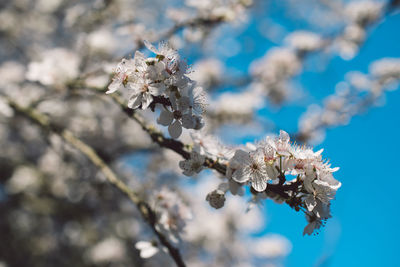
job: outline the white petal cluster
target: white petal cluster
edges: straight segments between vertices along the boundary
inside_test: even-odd
[[[256,109],[261,108],[265,102],[263,98],[259,96],[263,94],[264,87],[262,86],[261,90],[255,86],[244,91],[239,93],[225,92],[219,95],[217,99],[213,100],[207,110],[207,115],[212,118],[221,122],[228,121],[245,122],[251,119]],[[261,85],[258,82],[257,85]]]
[[[252,0],[193,0],[186,0],[186,5],[196,8],[200,15],[209,17],[214,18],[221,18],[226,21],[232,21],[236,19],[243,19],[246,7],[252,4]]]
[[[205,156],[198,153],[194,151],[192,151],[189,159],[185,160],[179,162],[179,167],[183,170],[183,174],[187,176],[192,176],[200,172],[204,168],[203,165],[205,161]]]
[[[400,78],[400,59],[398,58],[383,58],[372,63],[369,68],[372,76],[384,82],[389,82],[395,80],[399,80]]]
[[[78,76],[79,72],[79,68],[80,60],[78,55],[72,51],[62,48],[56,48],[44,52],[41,56],[40,60],[29,63],[28,68],[26,75],[26,78],[31,81],[36,81],[41,83],[44,85],[61,85],[69,80],[74,78]]]
[[[202,117],[204,110],[206,98],[204,92],[201,87],[197,87],[195,82],[186,75],[188,70],[186,62],[180,58],[179,54],[165,43],[160,43],[158,49],[149,43],[145,42],[147,48],[157,55],[154,57],[146,58],[141,52],[137,51],[133,59],[123,59],[117,66],[112,83],[109,85],[107,93],[109,94],[121,89],[126,89],[131,92],[127,107],[134,109],[140,108],[144,110],[150,106],[156,97],[161,97],[163,106],[161,110],[160,116],[157,121],[161,125],[168,126],[168,130],[172,138],[178,138],[182,132],[182,127],[189,129],[200,129],[204,125]]]
[[[269,99],[275,104],[279,104],[288,98],[289,94],[287,80],[296,74],[301,70],[301,61],[295,51],[289,48],[275,48],[268,51],[264,57],[254,62],[250,67],[251,75],[257,79],[253,86],[263,88],[263,90]]]
[[[233,156],[234,150],[231,148],[226,146],[221,142],[215,136],[204,133],[204,131],[199,131],[191,133],[191,137],[193,141],[193,151],[206,156],[214,160],[217,160],[221,162],[227,162]]]
[[[193,71],[189,75],[192,79],[197,81],[200,85],[206,87],[204,88],[208,88],[211,86],[220,82],[222,75],[224,71],[224,67],[223,63],[219,60],[215,58],[207,58],[209,59],[204,59],[197,62],[195,64],[193,67]]]
[[[157,224],[157,228],[166,234],[172,242],[178,242],[180,237],[179,235],[182,233],[186,225],[186,221],[192,219],[192,214],[190,209],[182,200],[176,193],[164,187],[156,196],[156,198],[154,202],[156,206]]]
[[[265,190],[267,186],[267,182],[271,180],[278,178],[276,177],[270,177],[267,172],[267,165],[264,160],[264,155],[262,149],[258,149],[255,151],[248,152],[241,150],[237,150],[234,156],[230,162],[230,167],[234,166],[232,174],[232,179],[239,183],[244,183],[250,181],[251,185],[256,191],[261,192]]]
[[[284,131],[280,131],[279,137],[273,138],[267,137],[264,141],[260,142],[251,149],[246,150],[238,149],[230,160],[227,172],[227,177],[238,183],[250,183],[252,188],[257,192],[263,192],[267,189],[269,184],[277,184],[284,185],[288,175],[297,177],[288,183],[297,182],[302,184],[300,191],[294,191],[291,194],[300,199],[306,209],[307,216],[319,221],[325,220],[330,217],[329,212],[330,201],[335,197],[336,192],[342,184],[333,177],[332,173],[338,170],[338,168],[332,168],[328,162],[323,161],[321,154],[322,150],[315,152],[309,148],[297,146],[291,143],[289,135]]]
[[[346,60],[351,60],[357,53],[361,44],[364,42],[366,35],[366,27],[375,22],[381,17],[384,9],[384,4],[380,2],[367,0],[365,1],[353,1],[349,3],[345,6],[344,13],[348,19],[349,23],[345,28],[341,37],[336,40],[336,45],[341,57]]]
[[[324,100],[322,105],[310,105],[307,110],[301,117],[299,121],[299,136],[302,141],[317,143],[322,141],[325,135],[326,128],[349,123],[352,116],[364,111],[370,106],[377,104],[385,95],[384,93],[389,90],[397,89],[400,79],[400,58],[384,58],[372,62],[369,67],[369,73],[365,74],[358,72],[351,72],[346,75],[346,81],[338,83],[334,94],[327,96]]]
[[[255,62],[251,68],[251,73],[256,76],[260,76],[264,79],[272,83],[276,83],[282,78],[296,74],[301,68],[301,64],[295,52],[290,49],[286,48],[276,48],[268,51],[266,55],[260,60]]]
[[[289,135],[284,131],[280,131],[280,135],[275,139],[268,137],[263,141],[259,143],[249,151],[245,151],[241,149],[237,150],[229,162],[227,174],[228,177],[239,183],[243,183],[250,182],[253,189],[258,192],[262,192],[265,191],[269,182],[281,179],[286,174],[298,175],[298,173],[295,166],[299,166],[297,163],[303,160],[304,156],[309,154],[313,155],[311,150],[305,150],[291,144]]]
[[[371,1],[367,0],[365,1],[353,1],[346,5],[345,10],[345,14],[353,21],[358,24],[365,25],[375,21],[376,20],[380,17],[383,7],[383,3],[375,1]]]
[[[295,31],[285,38],[286,43],[291,47],[301,52],[309,52],[314,51],[318,49],[323,45],[323,41],[321,37],[315,33],[306,31]]]

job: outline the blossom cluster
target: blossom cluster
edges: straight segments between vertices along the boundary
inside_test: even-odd
[[[367,33],[366,28],[370,25],[375,22],[381,17],[384,10],[384,4],[381,2],[367,0],[365,1],[353,1],[344,6],[344,14],[346,18],[349,22],[344,29],[343,34],[336,41],[336,45],[339,51],[340,55],[343,59],[348,60],[352,59],[357,53],[361,44],[363,43],[366,37]]]
[[[158,50],[154,46],[145,40],[145,46],[157,56],[146,58],[143,53],[137,51],[133,59],[123,59],[118,65],[115,71],[115,75],[106,93],[110,94],[122,89],[128,89],[131,93],[128,103],[128,107],[134,109],[140,108],[144,110],[150,107],[152,103],[158,103],[162,104],[160,115],[157,121],[160,125],[168,126],[168,130],[172,138],[178,138],[182,132],[182,127],[189,129],[200,129],[204,125],[202,115],[204,111],[205,101],[205,94],[201,87],[197,87],[195,82],[187,76],[188,68],[186,61],[181,59],[178,53],[166,43],[160,43]]]
[[[190,209],[177,194],[170,190],[164,187],[156,195],[155,203],[155,207],[157,219],[157,225],[156,227],[166,234],[167,234],[170,240],[174,242],[178,242],[180,238],[180,233],[182,233],[186,225],[186,221],[192,219],[192,214]]]
[[[288,199],[297,200],[296,209],[302,209],[306,214],[311,226],[307,226],[304,233],[311,234],[314,229],[318,228],[322,225],[322,221],[330,217],[329,210],[331,200],[334,199],[336,192],[341,185],[332,175],[339,168],[331,168],[329,162],[323,160],[322,155],[322,149],[316,152],[309,148],[292,144],[289,135],[284,131],[280,131],[280,135],[276,138],[268,137],[264,140],[257,143],[255,145],[251,144],[243,148],[237,149],[227,163],[226,177],[228,178],[228,183],[221,184],[219,188],[209,193],[206,200],[209,201],[211,206],[216,208],[220,208],[224,205],[225,199],[225,193],[229,191],[233,194],[239,194],[238,187],[248,184],[251,186],[255,195],[268,193],[269,187],[280,186],[288,195]],[[180,166],[184,169],[184,173],[188,175],[200,172],[205,159],[196,152],[192,152],[192,157],[188,160],[181,162]],[[217,154],[214,147],[208,151],[206,146],[201,146],[202,150],[196,150],[204,155]],[[292,176],[293,180],[287,181],[288,176]],[[223,156],[220,162],[224,162]],[[290,187],[286,191],[285,186]]]
[[[263,58],[257,60],[251,65],[250,72],[256,81],[252,85],[253,87],[260,88],[264,91],[269,100],[276,105],[280,104],[289,97],[290,93],[288,84],[288,80],[295,75],[299,73],[302,67],[301,60],[294,49],[286,48],[276,48],[268,51]]]
[[[156,229],[166,235],[171,242],[178,243],[181,239],[181,235],[184,231],[187,221],[192,219],[192,215],[191,210],[176,193],[165,187],[164,187],[152,198],[152,204],[155,208],[156,216]],[[143,258],[148,258],[153,256],[159,251],[159,247],[166,249],[153,241],[154,242],[140,241],[135,244],[136,249],[140,250],[140,256]]]

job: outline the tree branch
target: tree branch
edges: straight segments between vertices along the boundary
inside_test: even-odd
[[[184,144],[180,141],[170,138],[165,137],[155,126],[146,123],[145,119],[133,109],[127,107],[126,101],[116,92],[107,96],[112,98],[115,103],[119,105],[122,111],[130,118],[136,121],[155,143],[162,147],[170,149],[181,155],[185,159],[189,159],[191,150],[189,145]],[[301,181],[297,181],[289,184],[268,184],[267,189],[264,191],[269,195],[279,195],[280,197],[285,199],[286,203],[297,210],[297,207],[299,203],[295,198],[292,197],[286,192],[291,191],[296,191],[301,185]],[[208,168],[213,169],[222,175],[226,177],[227,165],[221,163],[207,156],[203,165]],[[76,83],[70,85],[70,89],[88,89],[102,94],[106,97],[105,92],[107,91],[107,87],[101,88],[85,86],[85,84],[78,81]],[[253,194],[258,194],[254,190]]]
[[[104,175],[108,181],[131,200],[137,207],[142,217],[149,225],[155,234],[159,239],[162,245],[166,247],[170,255],[178,267],[184,267],[185,265],[178,249],[172,245],[162,233],[156,229],[156,213],[150,208],[148,204],[141,199],[138,194],[131,190],[101,158],[92,148],[78,138],[70,131],[52,123],[46,115],[42,114],[33,108],[29,107],[26,108],[21,106],[11,99],[7,98],[9,106],[17,113],[29,119],[48,133],[52,133],[58,135],[65,141],[77,149],[89,159]]]

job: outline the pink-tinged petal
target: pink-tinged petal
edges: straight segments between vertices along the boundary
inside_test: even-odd
[[[182,131],[182,127],[181,123],[177,120],[175,122],[171,124],[168,128],[168,131],[171,137],[174,139],[178,138],[181,135]]]
[[[264,150],[265,158],[267,161],[271,161],[274,160],[275,155],[275,151],[273,147],[271,145],[267,144],[266,143]]]
[[[162,125],[165,126],[169,126],[172,122],[174,117],[172,112],[168,111],[170,110],[163,109],[160,114],[159,118],[157,119],[157,123]]]
[[[130,98],[128,102],[128,107],[132,109],[134,109],[138,108],[141,104],[142,99],[142,95],[140,93],[138,94],[133,94]]]
[[[280,130],[280,132],[279,139],[283,141],[282,142],[286,143],[290,141],[290,137],[288,133],[282,130]]]

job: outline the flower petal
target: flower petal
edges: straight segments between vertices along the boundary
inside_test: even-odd
[[[143,110],[147,109],[147,108],[151,103],[153,100],[153,98],[151,94],[147,92],[142,94],[142,108]]]
[[[149,85],[148,89],[151,95],[155,96],[159,96],[160,95],[164,92],[165,88],[165,85],[162,83],[151,83],[153,84]]]
[[[182,126],[187,129],[193,129],[195,125],[196,122],[194,117],[190,114],[184,114],[182,117]]]
[[[165,126],[169,126],[172,122],[174,117],[172,112],[168,111],[170,110],[163,109],[160,114],[159,118],[157,119],[157,123],[162,125]]]
[[[304,199],[304,201],[307,207],[308,211],[312,211],[315,207],[317,204],[317,203],[314,196],[310,194]]]
[[[149,258],[156,254],[159,250],[157,247],[151,246],[153,247],[149,247],[140,251],[140,254],[141,258]]]
[[[168,131],[171,137],[174,139],[178,138],[181,135],[182,131],[182,127],[181,123],[177,120],[175,122],[171,124],[168,128]]]
[[[108,87],[108,91],[106,91],[106,94],[110,94],[115,92],[120,88],[121,84],[122,83],[120,79],[114,79],[110,85]]]
[[[244,172],[244,168],[240,168],[233,172],[232,178],[233,180],[239,183],[243,183],[248,181],[250,177],[249,176],[247,172]]]
[[[152,45],[149,41],[145,40],[143,40],[143,42],[147,49],[148,49],[154,53],[157,54],[159,53],[158,49],[154,48],[156,47]]]
[[[251,184],[254,189],[258,192],[266,191],[264,190],[267,188],[267,184],[265,176],[264,176],[260,174],[255,173],[251,181]]]
[[[139,92],[138,94],[135,94],[131,95],[131,96],[128,102],[128,107],[134,109],[138,108],[140,105],[142,100],[142,96]]]

